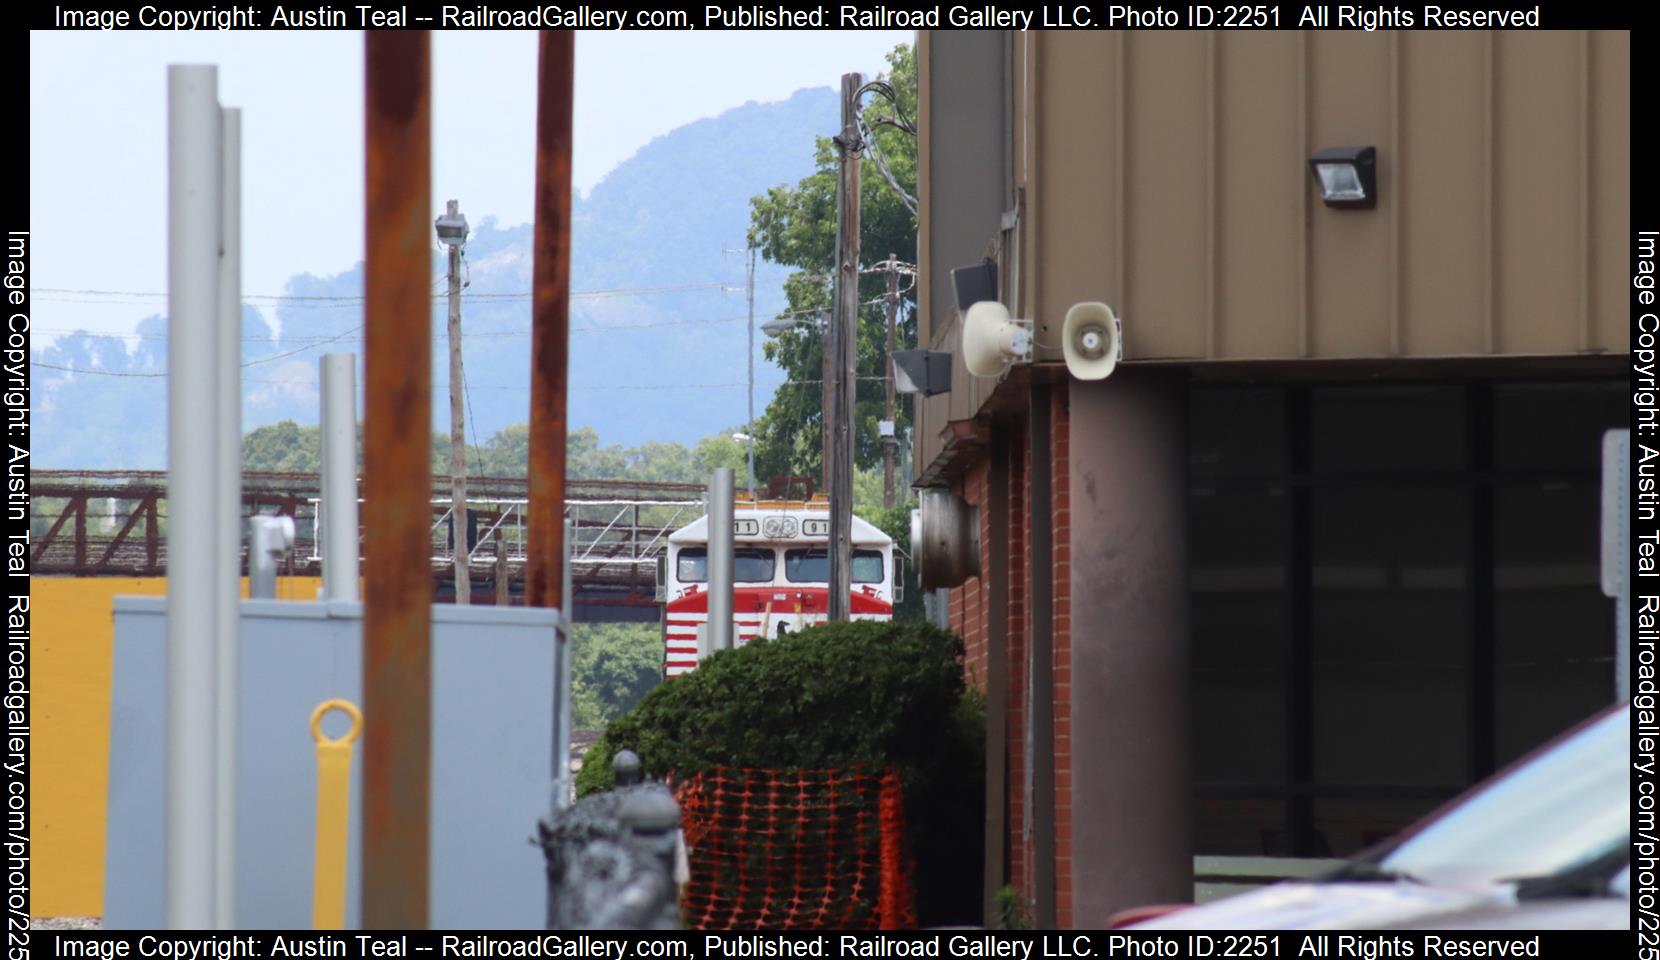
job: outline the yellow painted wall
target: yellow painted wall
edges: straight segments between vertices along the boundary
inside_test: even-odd
[[[165,595],[166,578],[36,578],[31,584],[31,678],[33,698],[32,808],[35,812],[32,915],[37,916],[101,916],[102,910],[113,642],[112,598],[118,595]],[[287,577],[278,579],[278,598],[314,601],[321,580],[311,577]]]

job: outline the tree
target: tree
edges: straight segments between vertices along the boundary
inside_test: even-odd
[[[793,187],[780,186],[752,199],[751,243],[771,262],[798,268],[784,283],[789,306],[783,315],[799,324],[765,343],[764,355],[785,370],[790,382],[780,388],[756,425],[757,475],[821,475],[823,413],[819,385],[822,379],[824,335],[818,321],[830,309],[837,226],[837,152],[829,138],[818,138],[815,157],[816,171]],[[861,280],[857,343],[859,380],[855,391],[855,461],[863,469],[880,463],[882,448],[876,422],[883,418],[886,345],[885,273],[865,273]],[[861,168],[861,256],[866,268],[894,253],[902,262],[916,262],[916,217],[882,174],[867,149]],[[876,122],[894,116],[894,106],[878,96],[864,97],[864,116],[890,172],[912,196],[916,189],[916,139],[908,133]],[[887,79],[895,90],[903,118],[916,116],[915,48],[904,44],[890,52]],[[904,277],[896,337],[900,347],[915,342],[915,294]],[[910,420],[903,403],[895,405],[896,434],[904,443]]]

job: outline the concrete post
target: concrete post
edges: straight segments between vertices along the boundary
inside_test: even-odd
[[[222,156],[215,66],[169,66],[169,172],[168,583],[168,645],[166,919],[168,928],[212,928],[215,920],[217,708],[217,642],[220,543],[218,533],[218,342],[220,307],[218,299]]]
[[[707,516],[708,611],[709,647],[713,652],[733,648],[734,578],[734,474],[730,468],[719,468],[714,471],[709,484]]]
[[[323,582],[325,600],[357,602],[359,598],[360,558],[356,439],[357,435],[355,354],[334,352],[321,357],[323,531]]]
[[[215,925],[219,930],[235,928],[235,841],[239,602],[241,590],[241,337],[241,110],[222,108],[221,179],[221,237],[218,286],[219,311],[218,368],[218,503],[217,534],[219,539],[217,633],[217,734],[215,825],[216,862]]]
[[[1071,381],[1067,427],[1056,417],[1054,451],[1059,456],[1063,430],[1068,448],[1070,531],[1054,531],[1055,549],[1070,548],[1070,597],[1072,841],[1070,852],[1075,927],[1100,928],[1115,911],[1142,904],[1187,901],[1192,895],[1191,774],[1186,503],[1187,385],[1185,373],[1122,368],[1109,379],[1095,382]]]

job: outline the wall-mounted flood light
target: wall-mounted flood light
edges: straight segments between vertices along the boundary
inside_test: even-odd
[[[1310,167],[1319,186],[1324,203],[1331,208],[1362,209],[1375,207],[1377,202],[1376,167],[1376,149],[1370,146],[1333,148],[1320,151],[1309,160]]]
[[[895,351],[893,355],[895,388],[898,392],[930,396],[949,391],[951,387],[952,355],[946,352],[919,350]]]
[[[970,265],[953,269],[950,273],[959,312],[967,312],[972,305],[984,301],[994,301],[998,299],[997,262],[988,258]]]

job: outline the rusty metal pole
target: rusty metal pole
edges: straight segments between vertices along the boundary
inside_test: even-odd
[[[423,31],[377,31],[366,34],[365,481],[365,552],[368,572],[364,603],[362,927],[385,929],[422,929],[428,925],[430,745],[430,486],[431,482],[430,115],[430,34]]]
[[[543,31],[539,36],[533,283],[529,449],[529,517],[526,604],[533,607],[563,607],[564,513],[566,460],[570,267],[571,149],[574,35],[566,31]]]

